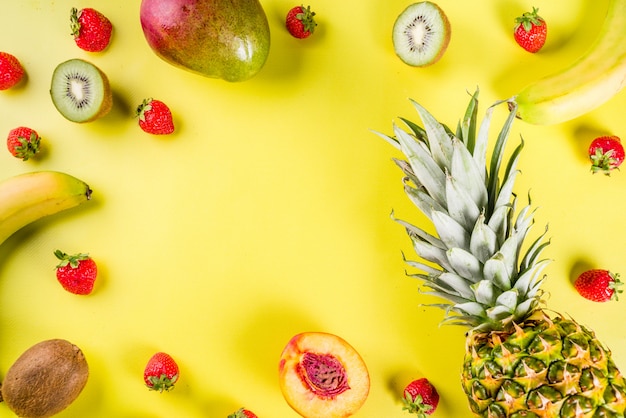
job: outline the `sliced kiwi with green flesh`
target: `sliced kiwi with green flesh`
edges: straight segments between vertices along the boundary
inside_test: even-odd
[[[451,32],[449,20],[441,8],[434,3],[427,1],[411,4],[396,19],[393,29],[392,37],[394,49],[399,58],[408,65],[420,67],[434,64],[442,57],[449,44]]]
[[[112,94],[107,76],[100,69],[90,62],[80,59],[71,59],[58,65],[53,73],[50,91],[52,100],[57,110],[67,119],[71,121],[81,123],[93,121],[107,114],[112,106]]]

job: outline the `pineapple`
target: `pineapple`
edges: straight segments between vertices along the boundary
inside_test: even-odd
[[[549,242],[545,240],[546,230],[533,241],[527,243],[526,238],[534,222],[530,203],[520,208],[513,187],[517,172],[516,168],[523,141],[505,158],[505,148],[516,111],[515,102],[501,101],[489,107],[482,122],[477,123],[478,89],[472,96],[464,116],[454,132],[439,122],[418,103],[413,103],[423,123],[423,127],[404,119],[407,130],[394,126],[394,137],[378,134],[401,151],[407,160],[395,160],[404,175],[403,182],[406,195],[430,221],[435,233],[402,220],[393,218],[405,227],[420,261],[405,261],[419,272],[409,274],[424,281],[426,293],[445,299],[445,303],[433,305],[445,309],[444,323],[467,326],[466,352],[461,375],[462,386],[474,415],[484,417],[624,417],[626,406],[626,382],[612,360],[610,351],[599,342],[592,331],[563,315],[547,313],[540,286],[545,278],[541,272],[549,261],[540,257]],[[488,162],[488,132],[494,108],[507,103],[510,112],[498,136]]]

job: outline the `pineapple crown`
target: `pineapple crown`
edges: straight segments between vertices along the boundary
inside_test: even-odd
[[[505,100],[497,102],[488,108],[480,126],[477,121],[478,88],[471,98],[464,116],[453,133],[446,125],[439,122],[421,105],[412,101],[423,123],[423,127],[400,117],[408,129],[404,130],[394,124],[394,137],[377,133],[403,153],[407,160],[393,159],[404,174],[404,190],[408,197],[427,218],[437,233],[431,234],[426,229],[391,216],[404,227],[421,261],[405,260],[408,265],[422,272],[408,275],[423,280],[426,293],[446,299],[446,303],[432,304],[446,311],[443,323],[461,325],[482,331],[503,329],[526,318],[542,304],[540,286],[544,279],[539,275],[549,260],[539,258],[542,251],[550,242],[544,240],[547,230],[528,246],[524,246],[526,237],[534,222],[530,203],[518,210],[518,197],[513,191],[514,182],[519,171],[516,167],[523,147],[523,139],[505,161],[504,152],[516,111],[516,104]],[[508,102],[510,112],[498,135],[489,160],[487,160],[489,128],[495,106]]]

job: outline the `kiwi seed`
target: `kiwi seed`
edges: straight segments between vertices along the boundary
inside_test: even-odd
[[[112,106],[112,94],[107,76],[97,67],[91,63],[81,59],[71,59],[60,64],[55,68],[52,78],[50,92],[53,103],[59,112],[68,120],[80,123],[93,121],[107,114]]]
[[[43,418],[53,416],[68,407],[78,396],[86,384],[89,372],[87,363],[82,351],[75,345],[65,340],[59,339],[53,339],[40,342],[26,350],[13,364],[8,370],[0,388],[1,394],[0,398],[17,416],[25,418]]]
[[[449,20],[441,8],[434,3],[426,1],[411,4],[396,19],[393,29],[392,38],[394,49],[399,58],[408,65],[420,67],[434,64],[442,57],[449,44],[451,31]]]

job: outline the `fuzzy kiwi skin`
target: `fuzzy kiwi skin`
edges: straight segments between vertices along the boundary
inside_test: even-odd
[[[104,116],[108,114],[112,108],[113,102],[112,96],[112,92],[110,87],[110,83],[107,76],[103,71],[96,67],[101,75],[104,85],[104,99],[102,104],[98,112],[91,118],[84,121],[85,122],[91,122]]]
[[[17,416],[25,418],[43,418],[53,416],[68,407],[78,396],[86,384],[89,374],[87,362],[81,349],[75,345],[63,339],[53,339],[40,342],[26,350],[9,369],[0,388],[1,394],[0,398]]]

